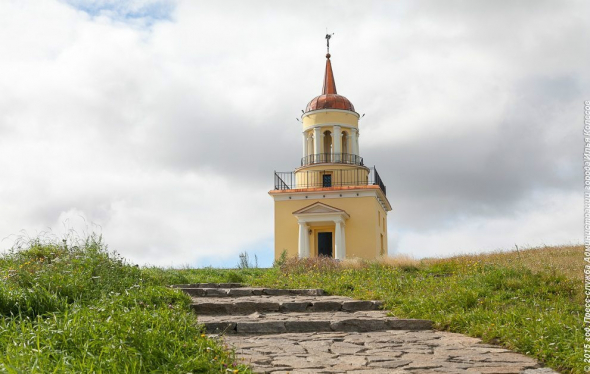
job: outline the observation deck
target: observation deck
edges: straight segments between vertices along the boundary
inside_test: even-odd
[[[386,187],[382,181],[375,167],[374,168],[343,170],[333,169],[290,172],[274,172],[274,190],[290,190],[314,188],[332,188],[362,186],[376,185],[381,189],[384,195],[386,195]]]
[[[354,154],[342,153],[321,153],[319,154],[313,154],[306,156],[301,159],[301,166],[305,166],[324,163],[333,163],[348,164],[353,165],[364,166],[363,158],[359,156]]]

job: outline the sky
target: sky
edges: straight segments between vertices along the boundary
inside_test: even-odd
[[[583,232],[583,100],[590,100],[590,21],[590,1],[291,1],[27,0],[0,1],[0,249],[5,251],[24,238],[100,233],[110,248],[139,265],[233,267],[240,253],[246,252],[263,267],[273,262],[273,201],[267,192],[273,188],[273,171],[293,171],[301,157],[301,124],[296,120],[310,100],[322,92],[326,31],[332,33],[330,52],[338,93],[347,97],[363,117],[360,123],[360,152],[367,165],[375,165],[387,187],[387,196],[394,209],[388,214],[389,252],[417,257],[437,257],[530,246],[581,243]]]

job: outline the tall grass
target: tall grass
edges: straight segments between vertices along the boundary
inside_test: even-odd
[[[248,368],[236,364],[232,354],[218,342],[206,337],[189,307],[190,299],[183,293],[165,286],[178,281],[187,282],[181,273],[153,268],[143,269],[131,265],[115,253],[109,252],[99,236],[92,235],[82,240],[58,242],[36,239],[28,242],[0,257],[0,316],[0,350],[4,353],[0,357],[0,372],[15,373],[80,373],[84,372],[123,373],[167,372],[174,373],[238,373],[249,372]]]
[[[584,264],[581,260],[583,257],[583,246],[579,245],[561,245],[559,246],[547,246],[527,248],[519,248],[517,245],[513,250],[507,251],[498,251],[490,253],[480,254],[474,254],[458,256],[447,259],[428,259],[424,260],[424,264],[432,264],[450,261],[456,263],[460,266],[468,266],[475,263],[481,263],[492,264],[514,268],[524,267],[536,273],[541,272],[559,274],[567,278],[577,281],[583,280],[584,275],[583,270]],[[577,283],[581,286],[581,282]]]

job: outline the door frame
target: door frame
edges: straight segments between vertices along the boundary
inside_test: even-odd
[[[330,226],[322,226],[312,227],[313,232],[312,233],[312,239],[313,243],[311,246],[313,249],[313,257],[319,257],[319,245],[318,234],[321,232],[328,232],[332,234],[332,258],[334,258],[335,252],[335,225]]]

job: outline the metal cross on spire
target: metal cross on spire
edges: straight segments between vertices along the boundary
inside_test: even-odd
[[[330,34],[326,34],[325,39],[326,37],[327,43],[327,52],[329,55],[329,42],[331,38],[334,34],[334,33]]]

